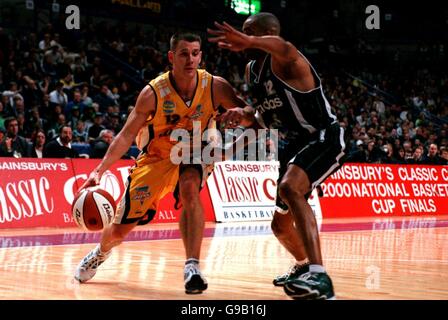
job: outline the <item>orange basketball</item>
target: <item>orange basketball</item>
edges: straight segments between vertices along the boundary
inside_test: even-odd
[[[75,196],[75,198],[72,204],[72,215],[77,225],[81,228],[87,231],[96,231],[101,230],[112,222],[116,208],[116,204],[112,196],[106,191],[98,187],[91,187],[83,190]]]

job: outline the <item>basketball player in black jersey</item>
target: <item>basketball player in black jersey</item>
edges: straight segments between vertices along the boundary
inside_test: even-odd
[[[209,41],[217,43],[219,47],[235,51],[246,51],[252,60],[247,65],[246,76],[256,101],[252,107],[231,109],[222,118],[230,127],[240,125],[247,127],[264,127],[278,130],[278,156],[280,163],[280,176],[278,182],[277,208],[273,218],[272,227],[274,233],[280,242],[297,260],[296,264],[287,274],[274,279],[274,285],[283,285],[286,294],[295,299],[334,299],[333,285],[323,266],[317,223],[312,210],[307,200],[312,190],[325,180],[329,175],[340,167],[343,161],[345,145],[343,132],[324,95],[320,78],[309,62],[297,49],[294,45],[280,37],[280,23],[274,15],[269,13],[259,13],[249,17],[243,24],[243,33],[238,31],[227,23],[215,23],[216,29],[207,29],[212,36]]]

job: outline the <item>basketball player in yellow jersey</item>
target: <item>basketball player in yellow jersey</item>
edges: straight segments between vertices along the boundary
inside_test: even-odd
[[[113,223],[103,230],[100,244],[95,248],[79,263],[74,277],[80,282],[86,282],[94,276],[98,268],[109,256],[112,248],[120,244],[128,233],[137,225],[148,223],[155,215],[158,203],[166,194],[173,191],[179,182],[179,194],[184,208],[180,221],[180,229],[186,253],[186,260],[184,275],[186,293],[200,293],[207,288],[207,283],[199,268],[200,252],[204,228],[204,216],[199,194],[203,174],[201,165],[189,164],[175,165],[170,157],[171,148],[178,142],[170,141],[170,133],[176,129],[193,130],[193,121],[199,121],[203,132],[215,115],[218,105],[227,109],[246,106],[245,102],[236,96],[230,84],[222,78],[211,75],[204,70],[197,70],[202,57],[200,36],[188,33],[174,35],[171,39],[168,57],[173,69],[150,82],[140,93],[135,106],[123,128],[111,144],[104,158],[80,189],[98,184],[102,175],[111,165],[125,154],[135,139],[139,147],[142,151],[130,173],[124,194],[118,205]]]

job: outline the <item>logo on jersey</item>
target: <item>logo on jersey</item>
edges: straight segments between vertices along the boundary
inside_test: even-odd
[[[270,110],[271,110],[279,108],[283,106],[283,102],[282,101],[279,97],[276,97],[271,99],[265,98],[263,101],[263,102],[255,106],[255,107],[262,115],[265,111]]]
[[[273,95],[276,94],[276,90],[274,89],[273,82],[271,80],[267,80],[269,81],[264,82],[264,86],[266,91],[267,96]]]
[[[150,196],[149,187],[147,186],[143,186],[141,187],[137,187],[135,190],[135,194],[132,198],[131,200],[137,201],[136,200],[140,201],[141,205],[143,205],[144,200]]]
[[[174,102],[167,100],[168,101],[164,101],[162,108],[163,112],[166,114],[170,114],[174,112],[176,107],[174,103]]]
[[[196,108],[195,112],[191,115],[190,114],[189,118],[195,120],[199,118],[203,115],[202,109],[202,105],[200,103]]]

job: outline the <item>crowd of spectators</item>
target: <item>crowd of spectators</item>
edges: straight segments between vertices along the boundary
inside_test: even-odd
[[[345,128],[349,144],[348,148],[349,156],[348,161],[370,163],[409,164],[448,164],[448,75],[438,75],[424,70],[420,70],[415,73],[415,78],[406,79],[394,74],[387,75],[381,74],[365,73],[362,78],[370,80],[364,82],[358,78],[350,77],[343,80],[336,77],[327,79],[326,87],[332,106],[336,111],[340,122]],[[377,87],[372,87],[368,83],[376,83]]]
[[[91,25],[74,35],[49,24],[37,33],[28,33],[0,30],[0,156],[13,157],[83,157],[101,158],[115,135],[120,131],[132,109],[139,92],[147,82],[169,68],[166,56],[169,44],[169,38],[177,29],[164,26],[144,28],[138,25],[134,28],[103,22]],[[318,68],[327,97],[340,122],[346,129],[349,161],[356,162],[379,163],[448,164],[448,74],[424,68],[397,73],[387,70],[370,70],[366,68],[353,75],[346,69],[335,72],[322,68]],[[246,61],[242,54],[225,51],[204,42],[203,66],[210,72],[227,78],[247,102],[252,103],[250,92],[243,77]],[[90,144],[90,154],[78,154],[73,145]]]

